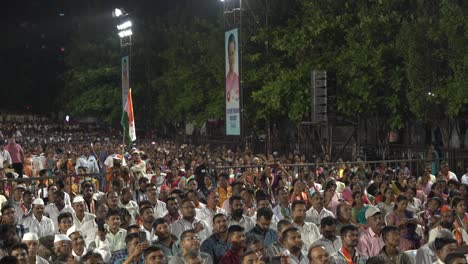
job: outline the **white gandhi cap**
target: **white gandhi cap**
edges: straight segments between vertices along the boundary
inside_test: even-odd
[[[35,233],[29,232],[24,234],[22,240],[25,241],[38,241],[39,239],[37,234]]]
[[[45,205],[44,201],[42,201],[44,200],[40,198],[36,198],[33,202],[32,204],[35,205]]]

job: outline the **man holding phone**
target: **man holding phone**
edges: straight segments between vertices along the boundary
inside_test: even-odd
[[[142,231],[138,233],[131,233],[126,235],[125,241],[128,249],[129,255],[125,258],[118,259],[113,263],[118,264],[143,264],[144,260],[143,253],[145,249],[149,247],[149,243],[146,239],[146,232]]]

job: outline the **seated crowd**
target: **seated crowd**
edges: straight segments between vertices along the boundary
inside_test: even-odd
[[[420,175],[415,175],[404,162],[392,168],[383,163],[374,168],[362,162],[355,165],[340,164],[315,167],[285,166],[280,164],[302,164],[306,160],[300,156],[255,155],[248,151],[233,151],[223,148],[211,150],[207,147],[198,147],[167,142],[146,142],[122,155],[121,146],[116,143],[94,141],[93,144],[25,144],[19,155],[23,157],[21,170],[6,158],[0,169],[2,184],[0,227],[0,263],[150,263],[223,263],[227,264],[250,263],[332,263],[355,264],[366,263],[427,264],[438,263],[455,264],[468,263],[464,255],[468,253],[467,174],[457,175],[449,170],[448,163],[442,162],[435,176],[429,167]],[[28,164],[22,152],[37,155],[45,151],[47,158],[39,161],[42,165],[26,171]],[[0,155],[8,150],[16,140],[10,139],[8,145],[0,147]],[[52,180],[36,177],[56,175]],[[230,166],[235,169],[223,169],[222,166]]]

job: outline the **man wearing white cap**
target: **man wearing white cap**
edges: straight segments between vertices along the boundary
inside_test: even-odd
[[[50,261],[54,263],[57,262],[69,262],[74,263],[74,258],[72,254],[71,239],[70,241],[69,237],[63,234],[56,234],[54,240],[54,250],[55,256],[52,257],[52,261]]]
[[[53,221],[49,218],[43,215],[45,206],[44,201],[40,198],[38,198],[33,201],[32,206],[32,214],[27,217],[22,219],[21,222],[25,227],[29,228],[30,232],[35,233],[40,238],[49,235],[54,234],[56,229],[55,228]]]
[[[81,230],[82,225],[86,222],[94,219],[96,216],[93,214],[86,212],[86,207],[84,198],[80,195],[77,195],[73,200],[73,201],[72,205],[75,212],[73,215],[73,222],[77,229]]]
[[[23,237],[23,243],[25,243],[28,247],[29,263],[42,264],[48,264],[49,262],[37,254],[38,249],[39,245],[39,239],[37,234],[33,233],[26,233]]]
[[[367,230],[363,232],[359,240],[359,243],[357,249],[360,254],[364,256],[370,257],[377,256],[385,245],[381,235],[381,230],[385,224],[383,218],[382,212],[378,208],[374,206],[369,206],[365,212],[365,217],[367,221]]]
[[[21,183],[23,184],[17,184],[13,193],[10,200],[7,203],[13,205],[15,209],[19,207],[21,205],[22,197],[24,192],[27,188],[25,184]]]
[[[72,254],[75,260],[79,262],[85,254],[86,255],[89,251],[93,251],[100,254],[103,258],[106,263],[110,260],[111,255],[107,252],[109,252],[109,248],[104,245],[103,247],[92,250],[90,250],[86,247],[82,232],[77,229],[76,226],[74,226],[67,230],[67,235],[70,239],[72,244]]]
[[[84,240],[82,234],[76,227],[77,226],[72,226],[72,227],[68,229],[66,235],[70,238],[72,245],[72,254],[75,260],[79,262],[82,256],[84,256],[87,252],[88,251],[85,245]]]

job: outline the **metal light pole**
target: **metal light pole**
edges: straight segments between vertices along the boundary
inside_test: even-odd
[[[120,39],[121,53],[121,67],[122,89],[122,108],[124,108],[126,103],[129,87],[130,89],[130,58],[132,42],[132,34],[133,36],[132,27],[133,25],[128,15],[124,10],[120,8],[116,8],[112,13],[113,17],[117,19],[117,25],[118,35]]]

